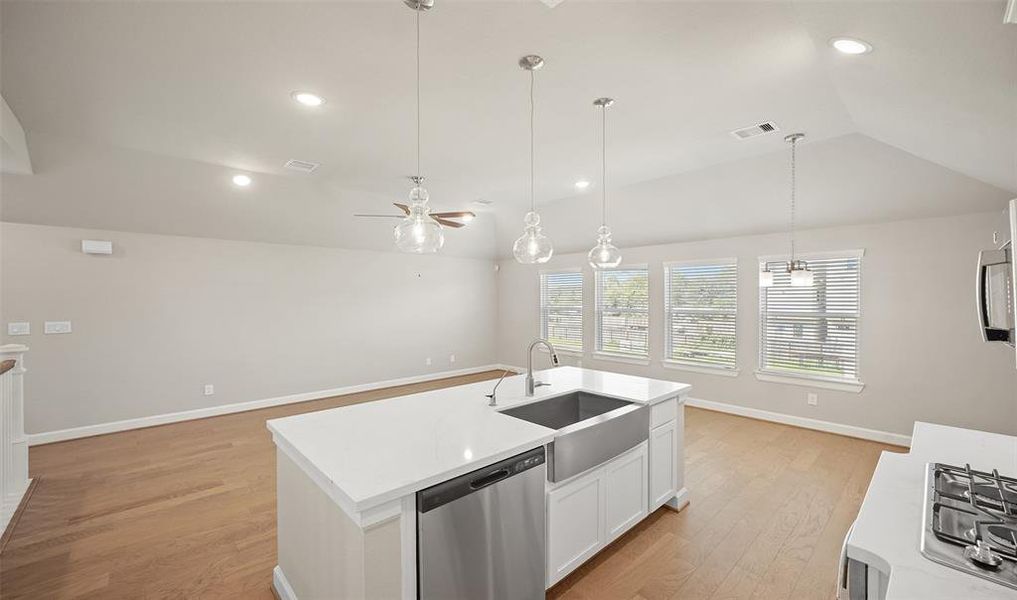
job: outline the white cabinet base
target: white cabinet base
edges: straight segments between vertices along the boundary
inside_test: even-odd
[[[551,587],[646,516],[648,484],[647,475],[647,443],[643,442],[638,446],[594,469],[550,489],[547,495],[547,588]]]
[[[686,507],[689,503],[689,492],[687,488],[682,488],[677,494],[665,502],[664,505],[677,512]]]

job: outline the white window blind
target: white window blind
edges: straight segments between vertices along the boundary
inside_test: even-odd
[[[858,333],[860,313],[860,254],[807,260],[809,268],[814,272],[814,285],[810,287],[791,287],[789,274],[785,272],[785,263],[780,261],[765,263],[774,274],[774,286],[760,289],[760,367],[762,371],[806,377],[852,381],[858,381]]]
[[[698,366],[732,369],[736,367],[737,264],[733,259],[707,262],[667,264],[665,272],[665,308],[666,312],[665,359]]]
[[[548,340],[559,350],[583,351],[582,319],[583,307],[583,275],[581,271],[571,271],[569,272],[551,272],[541,273],[540,304],[540,318],[541,336]]]
[[[596,316],[596,348],[598,352],[643,358],[648,356],[648,270],[644,267],[597,271]]]

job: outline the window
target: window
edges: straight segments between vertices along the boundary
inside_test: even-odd
[[[760,288],[760,369],[763,374],[783,374],[812,379],[858,384],[857,388],[850,386],[842,388],[860,392],[858,377],[858,335],[860,312],[860,265],[862,253],[858,252],[804,256],[814,274],[814,285],[810,287],[792,287],[783,261],[760,261],[774,272],[773,287]]]
[[[540,326],[541,336],[550,341],[556,349],[581,353],[583,349],[582,318],[583,310],[583,275],[581,271],[545,272],[540,274]]]
[[[648,272],[645,266],[638,268],[623,268],[596,272],[597,291],[596,296],[596,352],[636,358],[648,358]]]
[[[734,370],[736,366],[737,267],[735,259],[665,264],[665,359],[689,365]]]

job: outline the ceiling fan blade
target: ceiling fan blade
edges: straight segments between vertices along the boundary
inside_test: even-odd
[[[402,219],[406,217],[398,215],[380,214],[355,214],[352,216],[357,217],[380,218],[389,218]]]
[[[437,216],[432,214],[431,216],[435,221],[444,226],[454,228],[460,228],[465,226],[465,224],[441,218]]]
[[[409,215],[410,213],[409,207],[407,205],[398,203],[393,203],[393,205],[401,209],[405,214],[405,215]]]
[[[471,211],[453,211],[451,212],[430,213],[432,216],[442,218],[475,218],[476,214]]]

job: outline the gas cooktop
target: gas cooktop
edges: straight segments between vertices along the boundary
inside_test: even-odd
[[[938,463],[929,463],[926,480],[925,510],[921,546],[922,554],[933,561],[1003,585],[1017,589],[1017,479],[1002,476],[996,471],[984,472],[971,469],[969,465],[959,467]]]

